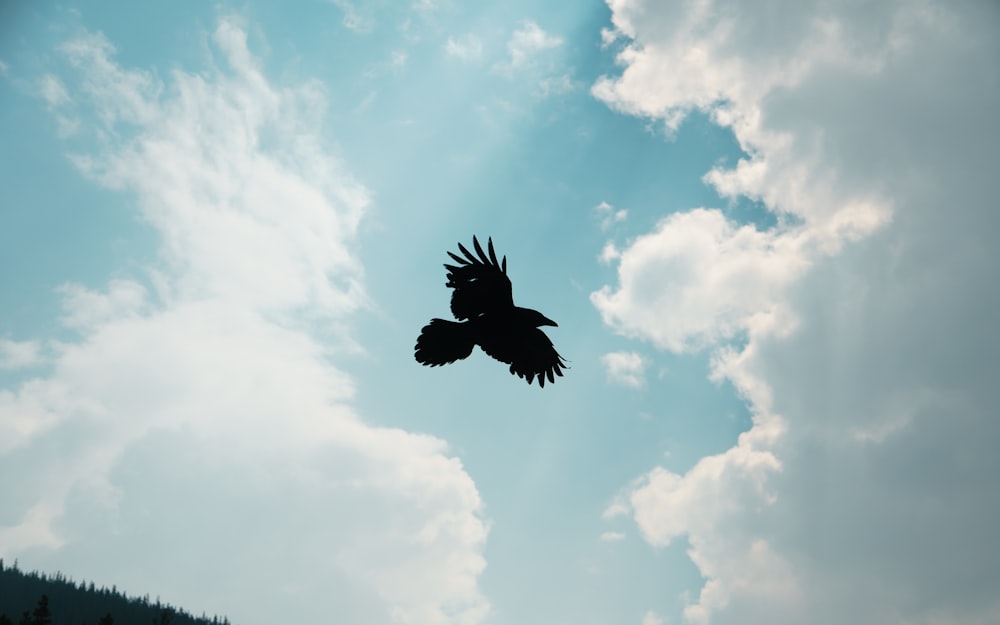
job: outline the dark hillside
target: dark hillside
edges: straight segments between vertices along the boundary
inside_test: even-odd
[[[8,568],[0,558],[0,625],[228,625],[228,619],[217,617],[195,617],[185,611],[146,597],[129,597],[114,587],[110,589],[96,586],[91,582],[75,582],[58,572],[50,575],[36,572],[27,573],[19,570],[16,562]]]

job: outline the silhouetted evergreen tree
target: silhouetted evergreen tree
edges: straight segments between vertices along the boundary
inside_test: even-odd
[[[52,625],[52,620],[48,605],[49,600],[47,594],[42,594],[35,609],[32,614],[31,625]]]
[[[173,619],[176,611],[172,608],[162,608],[160,612],[159,617],[153,620],[153,625],[170,625]],[[159,599],[156,604],[159,605]]]

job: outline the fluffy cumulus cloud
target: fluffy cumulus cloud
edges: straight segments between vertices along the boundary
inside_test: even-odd
[[[622,40],[621,73],[598,80],[592,91],[613,108],[676,128],[691,110],[701,110],[732,131],[748,156],[733,167],[716,167],[704,177],[724,198],[758,201],[776,217],[771,228],[736,223],[714,207],[665,216],[653,231],[608,249],[604,259],[618,262],[618,283],[591,296],[607,323],[622,333],[675,352],[712,349],[714,377],[731,381],[752,408],[753,425],[732,448],[679,473],[657,466],[624,491],[612,512],[632,515],[646,541],[661,546],[683,536],[706,582],[691,595],[682,618],[691,623],[990,623],[1000,619],[998,545],[993,536],[1000,505],[991,476],[1000,473],[994,442],[1000,434],[993,395],[1000,336],[991,317],[1000,303],[995,237],[1000,230],[992,165],[1000,131],[994,120],[1000,92],[994,60],[1000,55],[1000,11],[990,3],[945,3],[911,0],[855,5],[808,2],[655,2],[648,0],[609,0],[615,29],[604,38]]]
[[[46,101],[95,132],[72,148],[72,159],[89,179],[130,195],[139,214],[161,237],[160,261],[146,275],[116,278],[100,289],[68,284],[62,290],[65,324],[78,338],[45,346],[46,373],[0,392],[0,474],[27,476],[23,480],[0,480],[0,553],[141,593],[149,589],[194,611],[218,612],[244,623],[340,621],[420,624],[481,623],[490,608],[477,587],[487,529],[477,488],[441,439],[367,424],[352,410],[352,379],[331,364],[343,350],[356,349],[345,333],[352,312],[366,306],[361,270],[352,251],[367,201],[366,190],[349,176],[321,139],[323,92],[317,85],[276,86],[263,74],[238,23],[223,19],[213,36],[217,59],[200,75],[174,71],[167,85],[150,73],[120,66],[111,43],[100,34],[82,34],[59,49],[68,64],[62,94]],[[0,342],[3,367],[24,367],[37,363],[42,349],[37,343]],[[245,597],[259,597],[254,613],[246,613]]]
[[[778,297],[785,287],[799,276],[806,263],[800,250],[801,236],[761,232],[751,225],[741,226],[730,221],[718,210],[699,209],[690,212],[675,214],[663,219],[654,232],[637,238],[621,256],[618,267],[619,283],[617,290],[607,286],[591,296],[605,321],[626,335],[647,338],[659,346],[679,352],[691,348],[699,348],[725,338],[730,338],[752,326],[778,326],[788,320]],[[613,253],[605,252],[605,259],[614,259]]]

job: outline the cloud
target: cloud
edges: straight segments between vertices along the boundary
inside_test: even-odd
[[[100,34],[88,33],[63,44],[60,49],[74,69],[86,72],[77,90],[81,96],[88,97],[99,122],[107,129],[118,123],[145,125],[153,123],[159,112],[156,103],[164,86],[148,71],[123,70],[113,62],[114,46]]]
[[[132,280],[115,279],[110,281],[105,292],[98,292],[87,289],[77,284],[65,284],[60,289],[64,297],[63,304],[65,314],[62,321],[65,326],[85,332],[93,331],[113,322],[131,318],[135,318],[148,311],[148,292],[144,286]]]
[[[563,42],[561,38],[551,35],[545,31],[534,22],[529,20],[524,22],[520,28],[513,33],[507,45],[510,56],[510,64],[515,67],[519,66],[527,62],[537,53],[561,46]]]
[[[607,370],[608,378],[614,382],[632,388],[638,388],[644,385],[644,372],[647,362],[636,352],[612,352],[604,355],[601,359]]]
[[[610,531],[605,531],[600,536],[600,540],[604,542],[619,542],[625,539],[625,533]]]
[[[39,90],[42,97],[50,107],[57,107],[65,105],[69,102],[69,97],[63,84],[58,78],[51,74],[44,74],[39,82]]]
[[[608,264],[620,258],[621,256],[621,252],[614,243],[610,241],[606,243],[598,257],[602,263]],[[593,294],[590,298],[593,299]]]
[[[69,283],[62,290],[65,324],[78,338],[52,346],[51,372],[0,392],[0,473],[22,477],[0,482],[0,551],[46,569],[130,588],[130,592],[156,592],[194,611],[224,613],[236,622],[323,621],[333,604],[343,621],[419,624],[479,624],[490,609],[478,587],[488,526],[475,485],[442,440],[427,435],[368,425],[352,407],[353,380],[333,364],[351,346],[350,315],[369,306],[354,248],[369,195],[330,151],[322,136],[323,89],[312,83],[288,87],[270,83],[246,45],[246,34],[232,19],[223,19],[212,37],[221,64],[193,75],[176,69],[169,84],[115,62],[113,45],[100,34],[83,34],[60,48],[75,72],[66,89],[93,131],[90,148],[72,156],[84,176],[130,196],[138,213],[160,236],[159,262],[141,276],[115,278],[99,290]],[[28,342],[4,347],[10,353],[26,353]]]
[[[512,34],[507,44],[509,59],[494,66],[495,70],[509,75],[518,70],[533,66],[541,54],[559,47],[563,44],[562,38],[549,34],[533,21],[527,19]]]
[[[538,86],[538,96],[545,98],[565,94],[577,88],[571,78],[568,74],[559,74],[561,75],[552,76],[541,79]]]
[[[414,10],[420,13],[433,13],[441,8],[440,0],[416,0],[412,5]]]
[[[21,369],[36,366],[44,361],[41,355],[40,345],[38,341],[14,341],[7,339],[0,339],[0,369]]]
[[[414,30],[415,21],[412,14],[425,20],[443,7],[438,0],[417,0],[402,8],[399,3],[388,0],[326,0],[342,13],[341,25],[359,35],[369,35],[388,22],[397,22],[396,28],[409,42],[418,41],[420,37]],[[401,8],[408,16],[398,21],[398,15]]]
[[[75,134],[79,126],[79,121],[74,115],[65,113],[56,113],[57,110],[65,111],[66,107],[71,104],[70,98],[62,82],[52,74],[44,74],[38,82],[38,93],[45,102],[49,111],[55,113],[58,126],[59,136],[64,138]]]
[[[898,0],[857,11],[813,3],[785,3],[764,8],[754,3],[665,4],[641,0],[610,1],[615,31],[624,39],[621,75],[599,79],[592,92],[616,109],[676,128],[691,110],[701,110],[732,131],[748,156],[732,168],[719,166],[704,176],[725,198],[761,201],[778,223],[767,229],[736,223],[719,209],[702,208],[663,217],[654,230],[607,258],[618,259],[618,283],[591,296],[607,323],[619,332],[676,352],[711,349],[713,377],[730,381],[752,409],[753,425],[730,450],[702,459],[684,473],[655,466],[615,502],[616,514],[627,508],[645,540],[656,547],[686,536],[690,557],[706,580],[682,615],[688,623],[987,623],[1000,615],[996,542],[987,521],[1000,513],[991,480],[1000,469],[992,444],[999,434],[990,381],[1000,376],[995,356],[1000,338],[988,312],[1000,306],[993,236],[999,226],[989,165],[1000,135],[993,118],[1000,94],[987,60],[998,56],[996,7]]]
[[[665,621],[653,610],[649,610],[644,614],[642,621],[641,620],[642,625],[663,625]]]
[[[483,45],[481,40],[476,36],[472,34],[467,34],[459,37],[449,37],[445,44],[445,50],[448,55],[467,62],[474,62],[481,59],[483,51]]]
[[[621,222],[626,219],[628,214],[626,209],[615,210],[613,206],[605,201],[603,201],[595,207],[594,210],[601,220],[601,229],[605,231],[609,229],[613,224]]]
[[[606,28],[602,28],[600,32],[601,40],[601,48],[605,49],[620,39],[621,33],[613,29]]]
[[[758,231],[753,225],[740,226],[727,219],[719,209],[699,209],[671,215],[661,220],[654,232],[636,238],[625,250],[618,252],[618,285],[616,289],[606,286],[590,296],[606,323],[628,336],[647,338],[657,346],[677,352],[695,350],[753,329],[779,329],[789,323],[790,314],[781,298],[785,288],[799,277],[808,265],[808,258],[802,250],[805,235]],[[602,254],[605,259],[615,259],[616,254]]]
[[[343,12],[342,25],[350,30],[360,33],[370,33],[374,28],[375,22],[373,16],[361,10],[357,4],[348,0],[330,0],[331,3]]]
[[[390,63],[393,67],[400,68],[406,65],[408,61],[408,54],[404,51],[395,51],[391,53]]]

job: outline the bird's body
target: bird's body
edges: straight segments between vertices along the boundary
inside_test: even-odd
[[[444,265],[448,271],[448,287],[452,288],[451,311],[459,321],[433,319],[423,328],[415,346],[415,359],[422,364],[432,366],[448,364],[469,356],[476,345],[493,358],[510,365],[510,372],[530,383],[537,377],[540,386],[562,374],[565,363],[540,327],[558,325],[537,311],[513,305],[511,280],[506,276],[506,256],[498,263],[490,238],[487,255],[474,236],[475,255],[459,244],[464,257],[448,252],[458,265]]]

